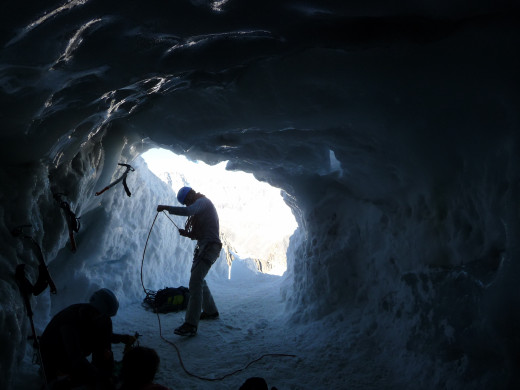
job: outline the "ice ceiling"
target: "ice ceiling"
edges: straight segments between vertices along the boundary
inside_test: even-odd
[[[88,216],[94,192],[110,181],[119,162],[129,162],[150,148],[160,147],[212,164],[229,159],[228,169],[246,171],[284,190],[303,233],[291,243],[287,277],[291,288],[283,293],[295,321],[307,321],[345,312],[345,318],[372,317],[378,341],[401,349],[407,359],[441,360],[442,365],[431,364],[439,375],[456,376],[461,369],[470,383],[514,383],[518,361],[519,249],[519,103],[518,9],[499,1],[489,8],[463,4],[411,4],[397,11],[386,6],[360,7],[352,3],[228,2],[221,11],[212,10],[205,2],[185,1],[168,3],[75,1],[46,7],[38,2],[2,5],[0,76],[2,190],[1,199],[2,243],[0,291],[2,329],[17,329],[13,334],[2,333],[2,377],[9,383],[11,368],[23,350],[26,327],[22,303],[12,276],[16,266],[27,253],[9,234],[11,227],[30,222],[50,264],[66,243],[63,223],[52,219],[55,209],[52,191],[66,191],[80,214]],[[403,363],[401,369],[426,376],[424,366],[413,369]]]

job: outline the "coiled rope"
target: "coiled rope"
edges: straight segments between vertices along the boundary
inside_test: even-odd
[[[296,355],[286,354],[277,354],[273,353],[265,354],[254,360],[250,361],[247,365],[242,368],[218,377],[210,378],[197,375],[189,371],[185,366],[179,349],[175,343],[165,338],[162,333],[162,329],[160,317],[156,307],[154,305],[154,311],[157,317],[159,329],[159,334],[161,339],[175,348],[179,361],[180,365],[187,375],[205,381],[220,381],[245,370],[254,363],[259,361],[265,357],[269,356],[276,357],[296,357]],[[150,291],[145,288],[143,277],[143,270],[145,255],[150,236],[158,216],[160,212],[157,212],[151,226],[148,234],[143,252],[140,277],[143,290],[147,297],[150,295]],[[176,227],[178,227],[166,213],[165,214]]]

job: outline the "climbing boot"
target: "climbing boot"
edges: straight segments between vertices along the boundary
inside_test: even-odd
[[[209,320],[218,319],[219,317],[219,313],[217,310],[216,312],[212,314],[208,314],[208,313],[203,311],[200,315],[200,320]]]
[[[194,326],[188,323],[184,323],[184,324],[174,330],[174,333],[181,336],[195,336],[197,332],[197,327]]]

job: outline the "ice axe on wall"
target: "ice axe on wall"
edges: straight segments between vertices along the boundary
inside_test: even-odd
[[[39,339],[36,333],[33,317],[33,312],[30,301],[31,295],[38,296],[49,286],[51,294],[56,294],[57,290],[45,263],[42,250],[34,238],[24,233],[23,229],[32,225],[22,225],[12,230],[11,233],[14,237],[19,237],[29,240],[33,246],[37,258],[39,263],[38,269],[39,269],[38,279],[34,285],[28,280],[25,274],[25,264],[18,264],[14,275],[24,303],[31,328],[33,345],[34,353],[33,362],[41,365],[44,384],[44,389],[48,389],[47,377],[42,362]]]
[[[32,339],[34,352],[33,359],[33,363],[40,364],[42,368],[41,373],[43,374],[44,388],[47,389],[48,387],[47,377],[42,362],[39,339],[37,335],[33,319],[33,313],[30,301],[30,295],[38,295],[34,291],[38,282],[33,286],[25,276],[25,264],[19,264],[16,268],[15,278],[21,294],[29,321],[30,323],[32,335],[29,339]]]
[[[71,251],[75,253],[77,248],[74,236],[74,232],[78,232],[80,228],[79,220],[71,209],[69,204],[61,198],[66,194],[62,193],[56,193],[52,195],[64,212],[68,228],[71,247]]]
[[[95,193],[95,196],[98,196],[120,182],[123,181],[123,185],[126,193],[130,198],[131,194],[126,182],[126,178],[129,172],[132,172],[136,170],[129,164],[118,163],[118,165],[126,167],[126,169],[122,176],[110,184],[100,191]]]

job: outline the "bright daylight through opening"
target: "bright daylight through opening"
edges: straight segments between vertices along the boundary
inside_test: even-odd
[[[211,166],[200,161],[195,162],[164,149],[151,149],[142,155],[150,171],[170,186],[175,193],[183,186],[190,186],[209,197],[215,205],[219,213],[221,233],[224,240],[232,249],[234,259],[252,259],[260,271],[268,274],[281,275],[286,271],[286,255],[289,239],[297,227],[296,221],[290,209],[283,200],[280,190],[255,179],[253,175],[243,172],[225,170],[227,161]]]

